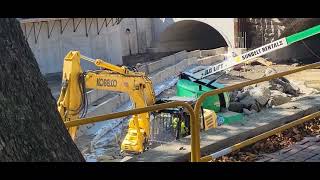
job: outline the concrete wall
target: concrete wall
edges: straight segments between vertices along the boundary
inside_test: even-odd
[[[120,34],[122,45],[122,56],[126,56],[130,54],[129,48],[129,44],[128,37],[130,41],[130,43],[131,53],[134,54],[143,53],[147,52],[147,49],[151,46],[152,36],[151,19],[149,18],[124,18],[121,22],[121,27]],[[130,35],[126,34],[126,28],[130,29]]]
[[[66,20],[62,20],[62,27],[66,24],[64,31],[60,34],[60,28],[58,21],[53,28],[54,21],[49,21],[49,33],[52,30],[50,39],[48,36],[48,30],[46,22],[35,23],[35,35],[33,32],[33,23],[25,23],[21,25],[22,28],[25,32],[25,36],[32,30],[28,38],[28,42],[36,58],[42,73],[44,74],[61,72],[64,58],[67,53],[72,50],[78,50],[83,54],[90,57],[103,59],[114,64],[122,64],[122,56],[121,52],[122,46],[120,36],[120,29],[119,25],[103,28],[98,36],[95,21],[93,21],[90,30],[88,30],[88,36],[86,36],[84,19],[82,19],[75,33],[73,31],[72,22]],[[84,70],[93,69],[96,67],[82,60],[82,66]],[[98,19],[100,26],[104,19]],[[87,18],[87,23],[89,23],[91,18]],[[76,23],[80,21],[80,19],[75,19]],[[37,42],[34,40],[38,36]]]

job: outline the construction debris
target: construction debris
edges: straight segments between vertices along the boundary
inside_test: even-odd
[[[284,93],[290,94],[296,97],[297,96],[300,94],[300,89],[292,84],[291,84],[289,80],[283,77],[279,77],[281,78],[277,78],[270,81],[270,89],[273,90],[278,90]],[[267,68],[265,72],[265,76],[269,76],[278,73],[275,69],[271,68]]]
[[[320,87],[318,81],[310,81],[306,82],[301,80],[300,81],[290,80],[284,77],[280,77],[269,81],[245,87],[239,90],[234,91],[230,93],[230,102],[228,110],[249,115],[254,113],[259,112],[264,108],[272,108],[286,103],[297,98],[301,97],[305,95],[315,94],[319,92],[315,87]],[[243,77],[252,77],[252,79],[256,79],[255,74],[256,72],[263,73],[262,76],[268,76],[284,71],[285,67],[290,68],[290,66],[284,66],[284,65],[268,67],[258,66],[260,65],[253,66],[251,65],[246,67],[249,71],[245,72],[241,72]],[[235,70],[232,70],[229,76],[236,76]]]
[[[271,97],[268,101],[267,107],[271,107],[281,105],[291,101],[291,97],[288,95],[277,90],[271,90]]]
[[[253,109],[251,110],[249,110],[245,108],[243,108],[243,112],[245,115],[249,115],[255,113],[257,113],[257,111]]]
[[[265,59],[266,58],[264,58],[260,57],[256,58],[244,64],[248,65],[253,64],[255,62],[257,62],[263,65],[268,67],[272,65],[273,63],[272,62]]]
[[[252,97],[262,106],[266,105],[266,102],[267,104],[269,97],[270,99],[271,94],[270,90],[266,87],[261,86],[259,87],[254,88],[250,90],[249,91],[249,95]]]
[[[242,113],[244,108],[245,108],[244,104],[240,102],[232,102],[229,104],[229,108],[228,108],[230,111]]]

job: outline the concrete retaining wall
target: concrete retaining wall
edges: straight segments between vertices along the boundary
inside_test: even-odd
[[[163,68],[176,64],[185,59],[194,57],[199,58],[205,57],[218,55],[220,54],[224,54],[228,52],[228,48],[226,47],[222,47],[220,48],[209,50],[196,50],[188,52],[184,51],[181,51],[172,55],[164,57],[157,61],[147,64],[143,65],[138,68],[139,71],[144,72],[147,74],[151,74],[163,69]],[[209,58],[208,61],[210,60]]]
[[[180,62],[172,66],[170,66],[162,70],[152,74],[150,77],[150,78],[155,86],[156,85],[168,79],[175,77],[181,72],[183,71],[188,67],[192,65],[197,63],[197,58],[195,57],[191,57],[193,58],[190,58],[183,60]]]
[[[147,74],[151,74],[164,68],[175,64],[186,58],[187,58],[188,52],[184,51],[183,51],[176,53],[172,55],[164,57],[157,61],[155,61],[151,63],[143,65],[142,66],[138,68],[138,71],[144,72]]]

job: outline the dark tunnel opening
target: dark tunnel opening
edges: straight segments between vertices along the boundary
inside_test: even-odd
[[[215,29],[209,25],[205,23],[197,21],[191,20],[183,20],[185,21],[180,21],[173,24],[168,27],[165,31],[160,34],[160,40],[159,45],[162,50],[168,52],[186,50],[188,51],[197,50],[216,49],[214,48],[224,47],[228,46],[225,40],[221,34]]]

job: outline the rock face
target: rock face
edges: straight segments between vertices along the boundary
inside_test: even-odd
[[[246,18],[247,44],[247,48],[255,48],[268,43],[272,42],[276,40],[306,29],[319,24],[320,20],[319,18]],[[307,39],[303,42],[299,42],[291,45],[287,48],[278,50],[265,56],[278,64],[280,62],[291,63],[310,63],[320,60],[315,57],[320,55],[320,49],[316,46],[320,43],[319,36],[315,36]]]
[[[296,20],[298,18],[247,18],[248,34],[248,47],[254,48],[271,42],[280,38],[281,34],[283,33],[287,26]]]

